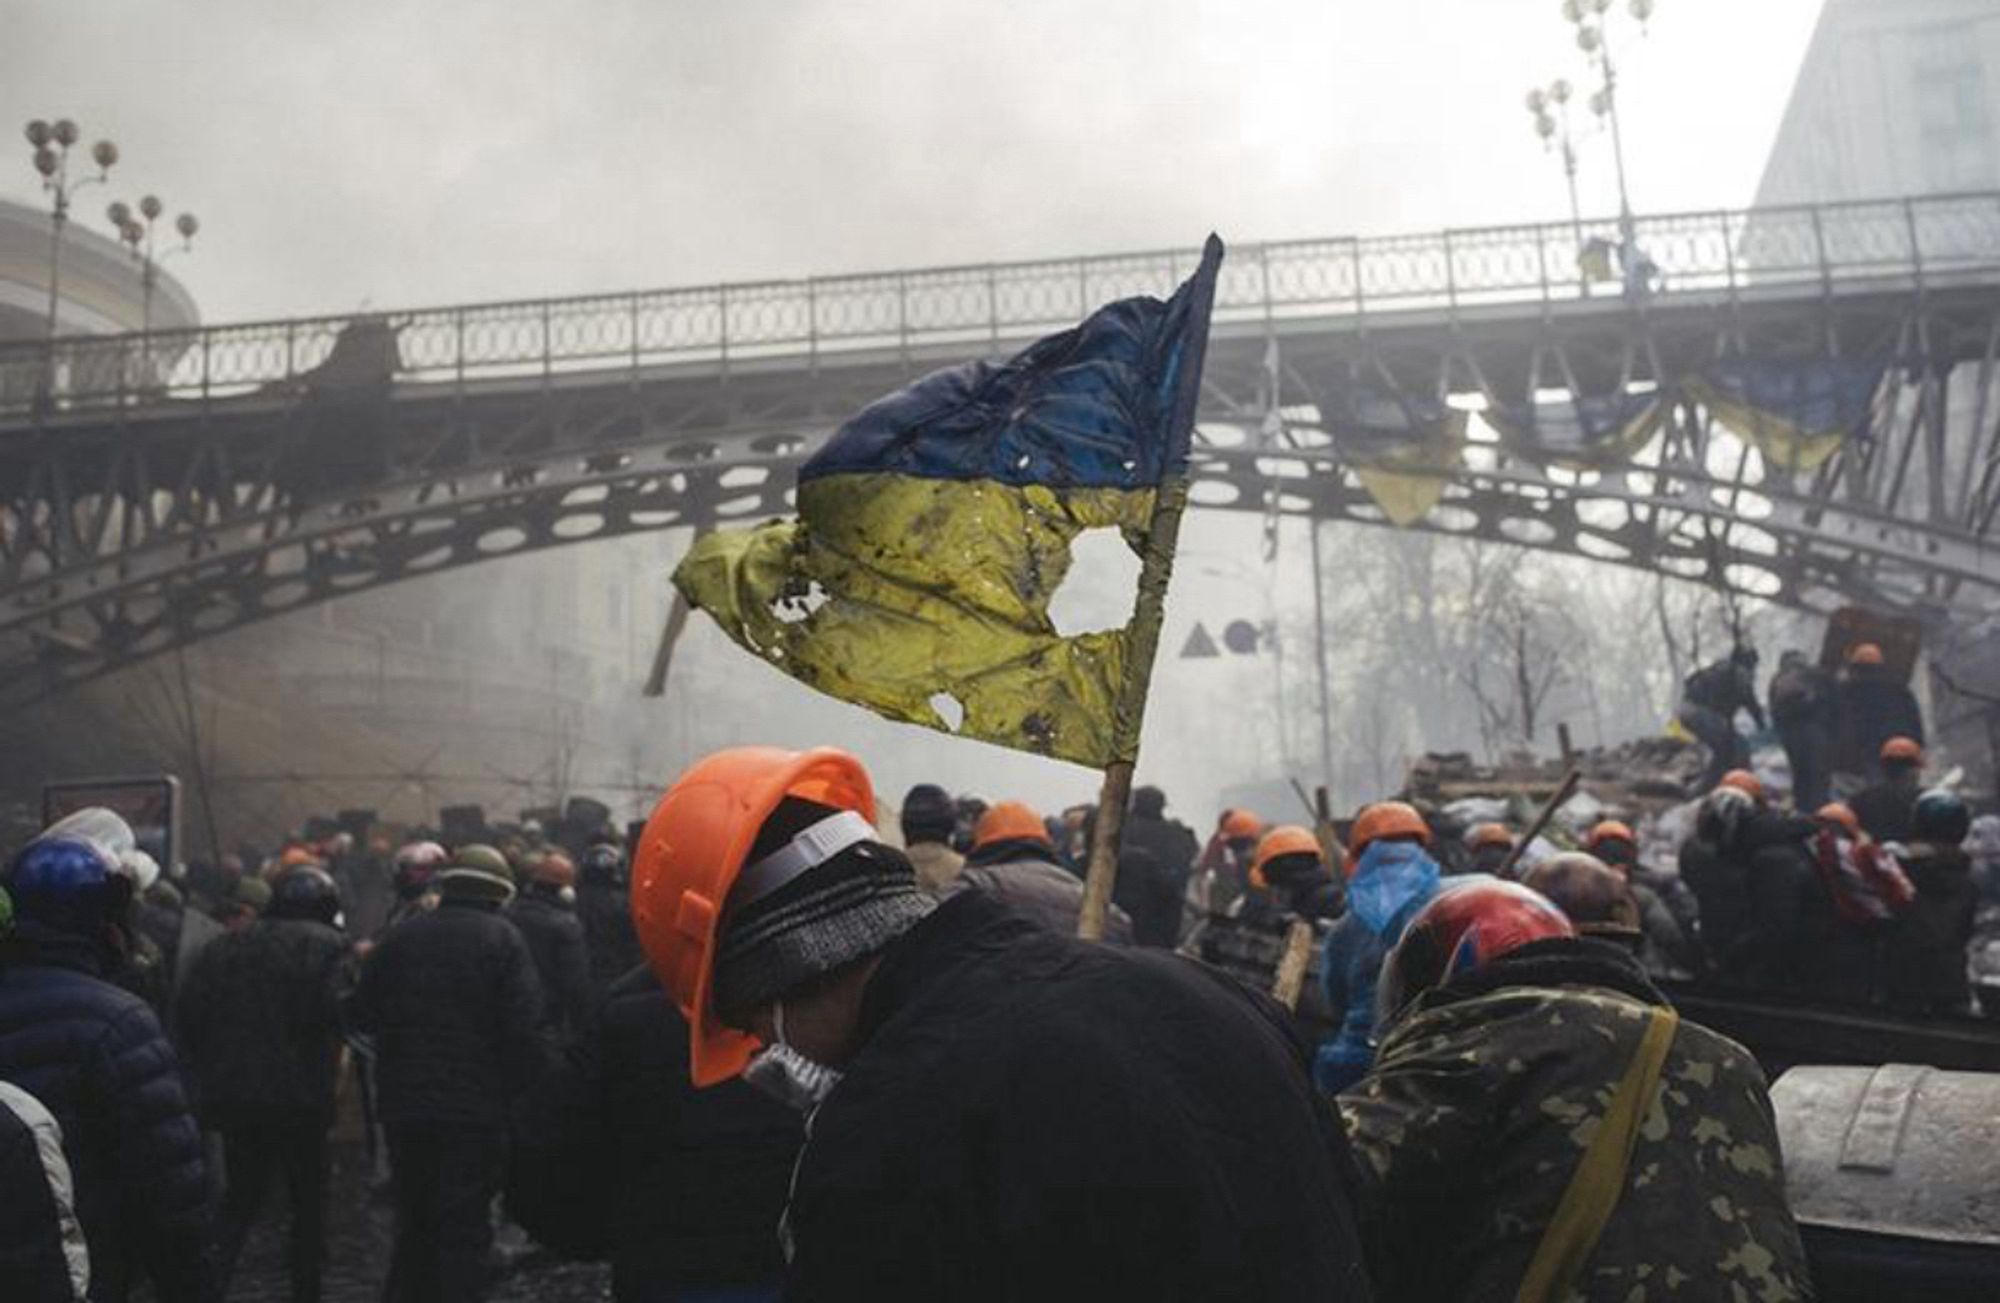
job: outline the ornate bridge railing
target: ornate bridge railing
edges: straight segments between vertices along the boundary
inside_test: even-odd
[[[17,424],[56,414],[230,395],[312,379],[455,381],[693,363],[716,365],[997,342],[1061,328],[1110,298],[1166,291],[1195,264],[1194,249],[285,320],[0,346],[0,421]],[[1217,302],[1217,321],[1237,323],[1545,303],[1636,300],[1689,291],[1744,294],[1883,279],[1918,287],[2000,269],[2000,192],[1828,205],[1689,213],[1636,219],[1628,240],[1615,220],[1457,230],[1425,235],[1297,241],[1239,247],[1225,266]]]

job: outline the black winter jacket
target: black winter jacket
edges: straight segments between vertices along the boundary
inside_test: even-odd
[[[539,1241],[566,1257],[611,1261],[618,1297],[659,1298],[678,1288],[776,1280],[783,1269],[777,1229],[802,1131],[800,1115],[737,1081],[700,1091],[690,1085],[688,1025],[643,965],[615,982],[592,1032],[570,1043],[562,1060],[544,1076],[519,1109],[507,1189],[508,1212]]]
[[[1911,837],[1916,802],[1922,790],[1918,782],[1913,778],[1903,781],[1882,781],[1864,788],[1851,799],[1850,806],[1863,828],[1876,842],[1907,842]]]
[[[1346,1179],[1352,1171],[1344,1140],[1309,1079],[1306,1054],[1277,1006],[1187,958],[1085,943],[1045,931],[975,891],[949,901],[889,946],[867,986],[860,1015],[861,1047],[812,1121],[788,1217],[795,1244],[788,1298],[809,1301],[1145,1300],[1309,1300],[1326,1303],[1370,1298]]]
[[[1933,1013],[1962,1011],[1970,1003],[1966,953],[1974,930],[1978,892],[1971,875],[1971,859],[1960,847],[1919,844],[1907,848],[1899,858],[1917,894],[1891,931],[1887,986],[1890,1002],[1900,1008]]]
[[[141,999],[99,978],[101,958],[92,943],[22,921],[0,955],[0,1076],[38,1098],[59,1123],[76,1188],[77,1213],[91,1254],[93,1303],[123,1301],[134,1279],[148,1275],[161,1303],[205,1303],[218,1297],[208,1249],[210,1210],[201,1138],[186,1099],[172,1050],[152,1010]]]
[[[238,1109],[283,1109],[315,1114],[329,1125],[333,1119],[335,1074],[340,1041],[339,1004],[347,947],[341,932],[322,923],[293,919],[263,919],[243,931],[218,938],[203,949],[178,1003],[181,1043],[187,1054],[204,1116],[219,1119]]]
[[[1171,949],[1179,943],[1188,878],[1201,848],[1189,828],[1171,819],[1135,816],[1128,816],[1122,832],[1114,902],[1131,917],[1137,945]]]
[[[1808,894],[1820,890],[1807,841],[1816,831],[1810,820],[1761,809],[1743,822],[1730,845],[1718,846],[1698,837],[1683,845],[1680,857],[1681,876],[1699,900],[1702,943],[1720,979],[1762,987],[1791,985],[1800,971],[1799,948],[1807,942]]]
[[[577,917],[583,929],[593,992],[599,998],[630,969],[644,961],[631,919],[625,889],[614,883],[594,883],[586,881],[578,884]]]
[[[532,886],[515,899],[506,915],[520,931],[533,960],[542,991],[542,1026],[558,1045],[584,1030],[594,1004],[583,928],[572,906]]]
[[[543,1061],[540,984],[522,934],[490,904],[447,898],[435,910],[414,914],[385,934],[364,965],[349,1012],[352,1026],[375,1037],[380,1117],[386,1123],[425,1122],[505,1127],[508,1102],[531,1084]]]

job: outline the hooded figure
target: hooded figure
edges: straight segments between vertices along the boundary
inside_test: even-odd
[[[1321,1088],[1334,1093],[1359,1079],[1373,1059],[1376,985],[1381,964],[1409,921],[1438,890],[1442,869],[1427,851],[1432,834],[1417,810],[1403,802],[1386,802],[1366,808],[1357,819],[1351,836],[1346,912],[1332,928],[1323,951],[1321,982],[1327,1005],[1339,1022],[1338,1033],[1318,1049],[1314,1074]]]

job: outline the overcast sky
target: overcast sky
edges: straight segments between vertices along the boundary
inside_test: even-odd
[[[124,148],[112,195],[153,191],[204,219],[200,251],[174,265],[212,320],[602,290],[1195,243],[1211,227],[1234,241],[1475,224],[1561,215],[1561,173],[1535,142],[1521,96],[1535,80],[1584,73],[1555,0],[819,0],[400,0],[0,0],[0,97],[15,121],[67,114]],[[1642,209],[1745,204],[1752,196],[1819,0],[1662,0],[1649,41],[1626,40],[1628,128],[1635,203]],[[1608,142],[1586,147],[1588,207],[1614,208]],[[0,196],[35,199],[25,144],[0,172]],[[84,217],[102,229],[103,196],[93,190]]]

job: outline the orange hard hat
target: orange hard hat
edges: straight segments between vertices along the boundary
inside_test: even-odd
[[[1258,843],[1248,876],[1251,884],[1259,889],[1268,888],[1269,882],[1263,870],[1269,862],[1280,857],[1303,854],[1311,854],[1323,867],[1325,863],[1324,851],[1316,835],[1304,827],[1294,825],[1278,826],[1263,834]]]
[[[1502,824],[1495,822],[1486,822],[1474,826],[1465,836],[1465,844],[1470,849],[1475,850],[1491,847],[1504,847],[1511,850],[1514,844],[1513,834]]]
[[[1765,795],[1765,789],[1760,779],[1749,770],[1737,769],[1725,773],[1719,782],[1717,787],[1727,787],[1735,789],[1761,801]]]
[[[292,845],[286,847],[281,854],[279,862],[281,868],[290,868],[308,865],[317,865],[321,860],[314,851],[304,846]]]
[[[1003,801],[988,808],[979,818],[973,831],[973,848],[977,849],[1000,842],[1028,840],[1052,847],[1053,843],[1041,817],[1026,804],[1016,801]]]
[[[1401,801],[1385,801],[1365,807],[1358,816],[1350,833],[1349,852],[1356,860],[1373,841],[1396,837],[1413,837],[1427,847],[1431,841],[1431,831],[1420,813],[1413,806]]]
[[[1885,741],[1880,748],[1879,758],[1883,763],[1896,762],[1921,763],[1924,757],[1922,745],[1908,736],[1895,736]]]
[[[1220,823],[1220,831],[1225,840],[1246,840],[1258,838],[1264,831],[1264,824],[1258,816],[1247,810],[1232,809],[1224,811]]]
[[[1880,666],[1885,663],[1884,653],[1879,645],[1871,642],[1864,642],[1851,647],[1847,657],[1847,663],[1851,665]]]
[[[1629,825],[1617,820],[1602,820],[1585,835],[1584,848],[1594,854],[1600,845],[1608,841],[1621,840],[1634,846],[1638,844],[1637,836]]]
[[[658,802],[642,833],[632,870],[631,903],[635,929],[655,975],[690,1024],[691,1077],[696,1086],[711,1086],[739,1075],[760,1044],[755,1037],[722,1024],[714,1006],[712,985],[720,922],[731,889],[763,824],[786,797],[795,797],[876,819],[875,797],[868,774],[856,757],[831,747],[798,752],[772,747],[738,747],[715,753],[692,766]]]
[[[555,850],[537,857],[527,868],[526,875],[529,881],[559,888],[573,887],[577,877],[576,866],[567,855]]]
[[[1851,807],[1842,802],[1832,802],[1822,806],[1814,815],[1819,821],[1839,824],[1853,836],[1859,838],[1863,832],[1858,817]]]

